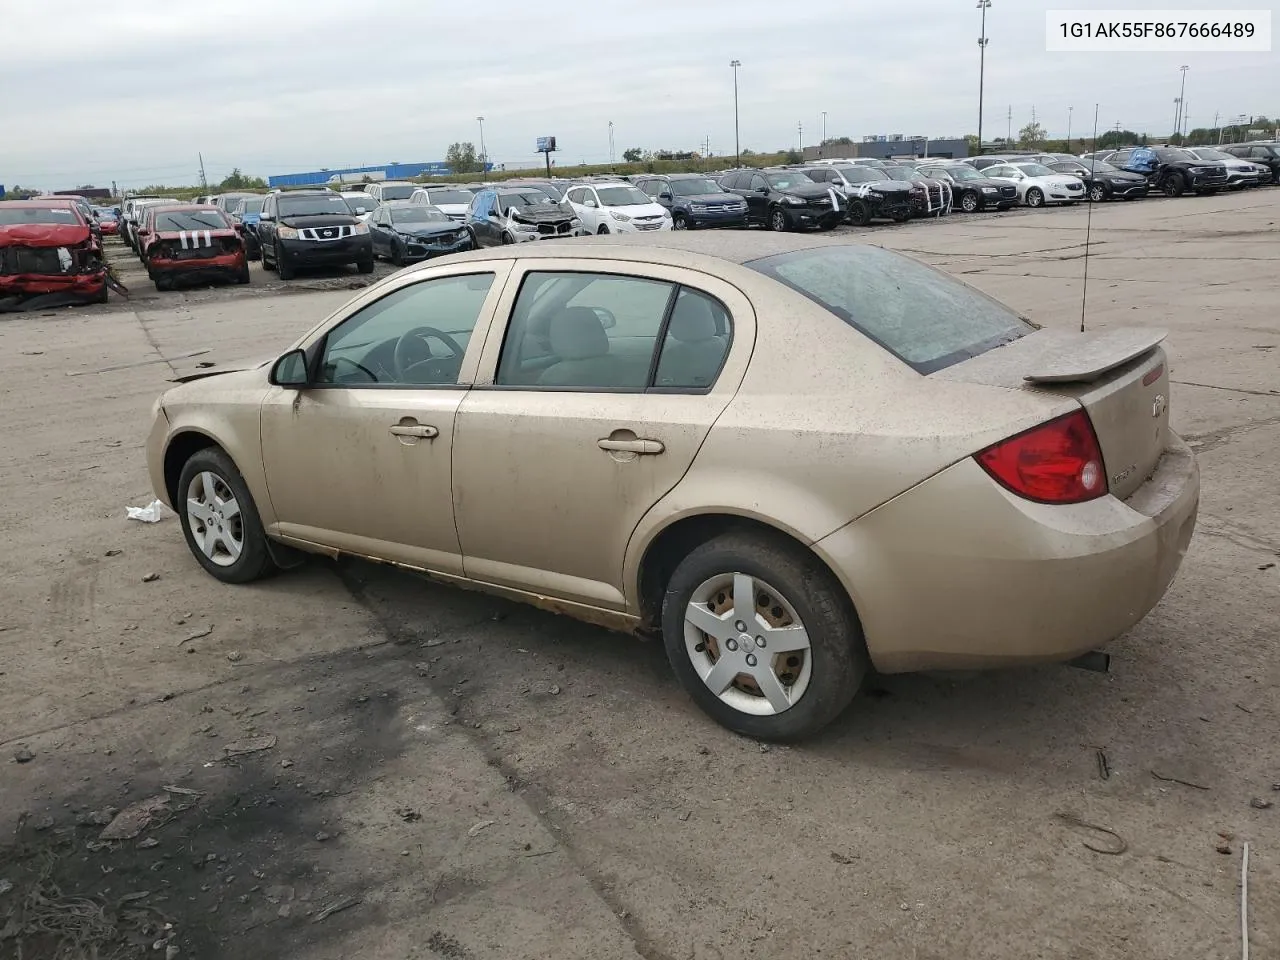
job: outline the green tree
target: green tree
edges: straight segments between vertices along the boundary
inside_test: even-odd
[[[623,161],[630,163],[640,162],[643,158],[644,152],[642,148],[636,147],[627,149],[623,152],[622,157]]]
[[[786,151],[785,156],[785,162],[789,164],[793,164],[802,162],[802,157],[799,151],[793,148]]]
[[[964,136],[967,147],[968,154],[972,156],[980,154],[980,145],[976,134],[968,134]]]
[[[472,142],[455,142],[447,148],[445,161],[454,174],[479,172],[482,168],[482,164],[477,155],[476,148]]]
[[[1040,149],[1046,138],[1046,133],[1042,125],[1035,121],[1031,121],[1019,131],[1018,143],[1024,148],[1031,149]]]

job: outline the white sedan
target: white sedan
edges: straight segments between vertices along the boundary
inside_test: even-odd
[[[1025,162],[993,165],[982,171],[986,177],[1015,184],[1020,201],[1031,207],[1039,207],[1052,203],[1070,204],[1086,199],[1083,181],[1077,177],[1058,173],[1039,163]]]
[[[566,197],[587,232],[597,234],[622,233],[672,229],[672,218],[669,211],[630,183],[618,182],[575,186],[567,191]]]

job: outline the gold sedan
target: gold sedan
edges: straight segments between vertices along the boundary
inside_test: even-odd
[[[803,235],[677,233],[596,241],[551,242],[458,255],[404,270],[367,289],[270,363],[186,380],[159,398],[147,450],[155,493],[177,511],[194,558],[217,579],[238,584],[297,563],[302,553],[366,556],[624,630],[661,632],[675,673],[700,707],[729,729],[760,738],[792,740],[814,733],[847,707],[870,668],[891,672],[1071,659],[1121,635],[1156,605],[1174,577],[1193,531],[1200,487],[1194,456],[1169,427],[1169,374],[1159,331],[1123,330],[1091,335],[1040,330],[1001,304],[918,262],[873,246]]]

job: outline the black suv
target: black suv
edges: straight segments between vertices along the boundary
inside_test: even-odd
[[[813,227],[826,230],[834,228],[845,215],[840,196],[830,185],[816,183],[799,170],[746,169],[726,173],[719,180],[721,187],[746,199],[748,223],[763,224],[778,232]]]
[[[875,219],[887,219],[902,223],[912,217],[911,185],[890,179],[880,169],[866,165],[808,165],[797,168],[816,183],[832,185],[845,199],[848,222],[858,226],[867,226]]]
[[[1210,195],[1226,187],[1228,182],[1228,172],[1224,163],[1216,161],[1203,161],[1180,149],[1169,147],[1153,147],[1157,162],[1155,170],[1148,177],[1150,184],[1167,196],[1177,197],[1190,190],[1199,195]],[[1125,171],[1136,148],[1128,148],[1097,157]]]
[[[1280,183],[1280,144],[1273,142],[1227,145],[1218,148],[1232,156],[1266,166],[1271,170],[1271,178],[1263,181],[1273,184]]]
[[[633,177],[633,181],[639,189],[671,212],[674,230],[694,229],[704,227],[744,227],[747,223],[747,204],[742,198],[726,190],[713,179],[699,174],[676,174],[672,175],[645,175]]]
[[[341,194],[325,189],[274,192],[266,197],[257,227],[264,270],[278,269],[281,280],[292,279],[298,267],[355,263],[361,273],[372,273],[374,269],[373,247],[368,225],[357,217]]]

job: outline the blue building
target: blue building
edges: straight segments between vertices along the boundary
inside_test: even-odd
[[[403,164],[395,163],[351,168],[331,169],[300,173],[273,175],[267,179],[271,188],[319,185],[327,184],[333,177],[341,175],[344,180],[357,183],[366,175],[380,179],[400,180],[411,179],[421,176],[446,176],[452,173],[450,167],[444,161]],[[486,164],[486,170],[492,170],[493,164]]]

